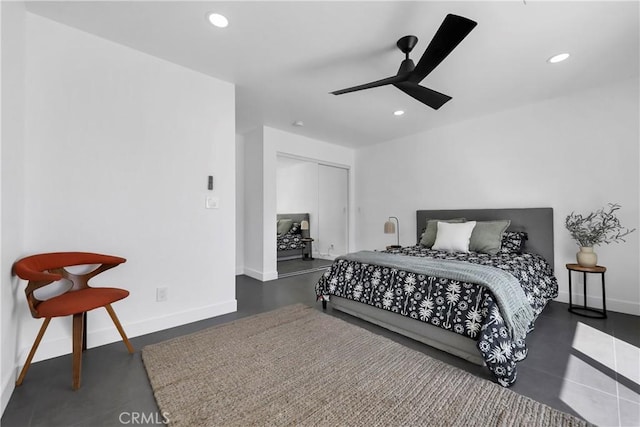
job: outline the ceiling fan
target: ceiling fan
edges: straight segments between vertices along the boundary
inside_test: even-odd
[[[418,38],[412,35],[404,36],[397,41],[397,46],[405,55],[396,75],[368,83],[332,92],[333,95],[338,95],[391,84],[408,95],[436,110],[453,98],[418,84],[439,65],[473,29],[478,23],[467,18],[448,13],[417,65],[409,58],[409,54],[417,43]]]

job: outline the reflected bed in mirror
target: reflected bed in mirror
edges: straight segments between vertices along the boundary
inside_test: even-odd
[[[283,213],[277,215],[277,264],[278,278],[280,278],[323,270],[327,268],[331,265],[331,261],[313,258],[312,247],[313,242],[309,233],[310,225],[310,218],[309,213]]]

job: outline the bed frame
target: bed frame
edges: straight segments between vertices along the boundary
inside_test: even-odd
[[[302,258],[304,249],[290,249],[286,250],[277,250],[277,261],[296,259]],[[309,213],[293,213],[289,214],[285,213],[283,214],[277,214],[277,219],[292,219],[294,222],[301,223],[303,219],[309,221]],[[302,231],[304,237],[308,237],[303,233],[308,233],[308,231]]]
[[[332,307],[338,310],[378,325],[395,332],[457,356],[478,365],[485,365],[476,345],[476,341],[464,336],[442,329],[438,327],[371,306],[340,297],[332,296],[331,301]],[[553,231],[553,208],[519,208],[515,209],[430,210],[417,210],[417,239],[418,243],[426,225],[426,219],[447,219],[463,217],[469,220],[485,221],[489,220],[510,219],[511,224],[507,231],[526,231],[530,237],[525,244],[524,251],[541,255],[550,263],[553,270],[554,264]]]
[[[419,242],[428,219],[447,219],[463,217],[470,221],[483,221],[508,219],[512,222],[506,231],[527,231],[528,239],[525,243],[524,251],[538,254],[544,257],[553,269],[554,265],[554,251],[553,208],[519,208],[517,209],[480,209],[458,210],[418,210],[416,215],[417,219],[417,242]]]

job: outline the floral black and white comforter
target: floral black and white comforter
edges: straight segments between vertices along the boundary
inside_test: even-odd
[[[487,365],[502,386],[508,387],[516,381],[516,363],[526,357],[527,349],[524,339],[514,340],[504,321],[497,302],[491,292],[484,286],[374,265],[338,259],[334,262],[331,268],[324,274],[316,285],[316,294],[319,298],[334,295],[363,303],[406,316],[476,340],[478,348]],[[496,255],[477,253],[452,253],[416,246],[387,251],[400,255],[456,260],[491,266],[507,271],[519,280],[527,298],[537,317],[549,300],[557,296],[557,282],[549,265],[541,256],[533,254],[500,253]]]
[[[280,251],[295,249],[302,249],[305,247],[305,243],[301,241],[302,235],[298,233],[293,232],[289,232],[282,235],[277,236],[277,250]]]

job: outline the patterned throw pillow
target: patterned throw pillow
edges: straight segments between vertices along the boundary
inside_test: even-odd
[[[526,240],[528,240],[528,234],[525,232],[512,232],[508,231],[503,234],[502,238],[502,242],[501,246],[500,253],[513,253],[518,254],[522,253],[524,246]]]
[[[300,223],[298,223],[294,222],[290,230],[289,229],[289,234],[300,234],[301,232],[300,227]]]

